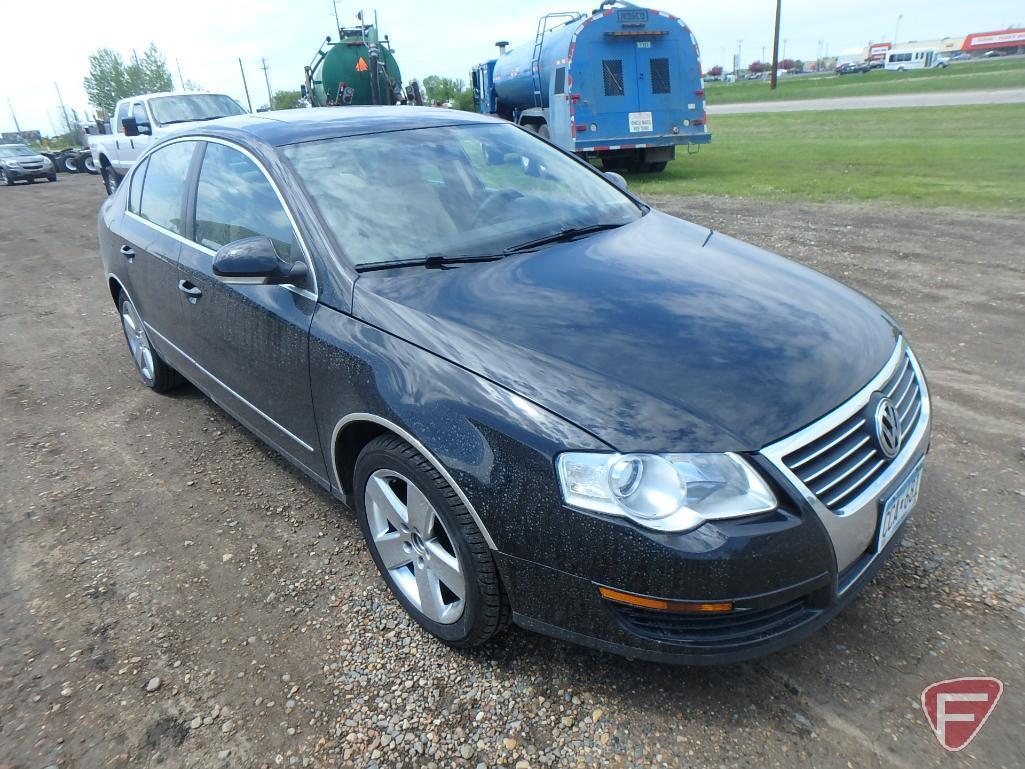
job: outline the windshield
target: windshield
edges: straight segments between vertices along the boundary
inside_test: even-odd
[[[16,144],[14,145],[0,145],[0,158],[4,157],[8,158],[11,157],[32,156],[39,154],[24,145]]]
[[[430,256],[456,257],[503,253],[505,249],[571,229],[624,224],[641,217],[642,209],[616,187],[571,158],[511,124],[474,124],[419,129],[316,141],[288,146],[285,151],[340,247],[358,267],[421,259]]]
[[[233,115],[245,114],[243,108],[229,96],[217,94],[192,94],[188,95],[160,97],[149,100],[149,105],[153,116],[158,125],[213,119]]]

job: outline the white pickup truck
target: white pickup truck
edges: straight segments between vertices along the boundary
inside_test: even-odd
[[[176,132],[202,122],[246,112],[236,101],[227,95],[207,92],[180,92],[147,94],[124,99],[118,102],[110,122],[110,133],[90,136],[89,146],[95,165],[99,169],[108,194],[112,194],[124,176],[145,149],[152,144]]]

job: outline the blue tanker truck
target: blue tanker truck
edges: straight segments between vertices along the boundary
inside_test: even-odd
[[[620,0],[606,0],[592,14],[552,13],[540,18],[534,44],[508,50],[505,42],[498,43],[499,57],[477,66],[470,74],[477,112],[497,115],[519,124],[567,150],[588,158],[601,158],[604,168],[659,172],[675,154],[676,146],[705,144],[711,140],[706,121],[705,102],[698,46],[693,34],[682,20],[665,12],[642,8]]]

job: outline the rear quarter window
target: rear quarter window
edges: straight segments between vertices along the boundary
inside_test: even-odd
[[[138,214],[140,210],[140,204],[146,169],[147,169],[149,161],[147,157],[135,170],[132,175],[129,198],[129,211]]]
[[[173,143],[156,151],[149,156],[139,207],[139,216],[175,234],[183,234],[183,214],[185,193],[189,168],[197,143],[192,140]]]

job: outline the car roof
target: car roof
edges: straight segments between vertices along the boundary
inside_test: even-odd
[[[403,106],[340,106],[274,111],[221,118],[186,131],[178,135],[203,134],[233,138],[252,137],[271,145],[278,146],[322,139],[449,125],[501,123],[506,122],[499,119],[464,111],[440,108]]]

